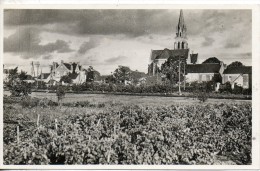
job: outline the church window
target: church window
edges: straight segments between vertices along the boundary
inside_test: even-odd
[[[181,33],[180,31],[180,38],[182,34]]]
[[[180,42],[178,42],[178,49],[180,49]]]
[[[184,44],[186,43],[182,42],[182,49],[184,49]]]

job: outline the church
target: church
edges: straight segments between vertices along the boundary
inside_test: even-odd
[[[200,82],[205,81],[209,81],[216,75],[220,75],[221,77],[225,66],[223,62],[210,64],[209,63],[205,64],[197,64],[198,58],[198,53],[194,54],[195,53],[189,53],[190,51],[187,39],[187,29],[186,25],[184,21],[184,17],[183,10],[180,10],[180,13],[178,23],[176,29],[176,35],[173,49],[168,49],[166,48],[162,50],[151,50],[151,53],[150,58],[151,62],[148,66],[148,75],[153,76],[157,75],[160,71],[162,64],[166,62],[168,58],[177,58],[181,57],[182,59],[186,59],[187,64],[186,67],[185,79],[187,83],[190,82],[196,81]]]

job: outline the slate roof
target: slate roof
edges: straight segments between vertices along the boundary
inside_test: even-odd
[[[217,64],[189,64],[187,65],[186,66],[186,73],[219,73],[219,72],[221,65]]]
[[[242,66],[238,67],[228,67],[224,70],[223,74],[252,74],[252,66]]]
[[[71,64],[73,68],[72,70],[73,72],[76,70],[77,64],[77,63],[73,62],[72,64],[68,63],[63,63],[66,67],[67,69],[71,70]],[[81,67],[79,64],[79,69],[81,69]]]
[[[39,74],[38,79],[47,79],[49,77],[50,73],[42,73],[43,77],[40,75]]]
[[[180,49],[170,50],[166,48],[163,50],[152,50],[151,56],[151,60],[158,59],[168,59],[170,57],[175,57],[182,56],[188,58],[189,49]]]

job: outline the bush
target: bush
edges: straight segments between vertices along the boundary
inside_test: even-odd
[[[10,91],[12,96],[17,96],[15,97],[24,96],[28,96],[28,94],[31,94],[31,85],[27,83],[22,81],[23,82],[15,82],[17,83],[11,86],[10,87]]]
[[[209,96],[207,92],[199,92],[197,96],[197,97],[200,102],[206,102]]]

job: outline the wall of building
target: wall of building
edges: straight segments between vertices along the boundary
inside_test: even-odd
[[[188,73],[186,76],[186,82],[188,82],[188,83],[197,81],[200,82],[204,81],[208,81],[212,80],[213,76],[214,78],[214,73]]]
[[[244,88],[249,88],[250,85],[249,84],[250,78],[248,74],[224,74],[222,78],[222,82],[223,84],[227,82],[228,82],[232,83],[230,84],[234,86],[234,84],[238,84],[236,85],[241,86]]]

